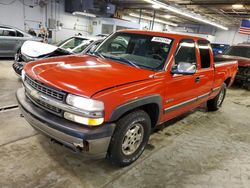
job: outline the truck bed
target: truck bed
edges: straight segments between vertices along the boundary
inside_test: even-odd
[[[236,61],[226,59],[224,58],[218,57],[214,57],[214,62],[215,66],[219,64],[222,64],[235,62]]]
[[[237,71],[236,72],[238,65],[238,61],[234,60],[228,60],[217,58],[216,58],[214,62],[215,70],[215,81],[214,86],[215,88],[220,86],[222,82],[223,83],[226,79],[226,83],[228,78],[229,79],[227,85],[230,86],[232,84]]]

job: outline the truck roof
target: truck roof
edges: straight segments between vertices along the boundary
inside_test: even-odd
[[[144,30],[130,29],[126,29],[124,30],[120,30],[116,32],[122,32],[142,34],[151,35],[162,36],[172,38],[188,38],[201,40],[205,40],[209,41],[207,39],[199,37],[197,37],[189,35],[179,34],[168,32],[162,32],[154,31]]]

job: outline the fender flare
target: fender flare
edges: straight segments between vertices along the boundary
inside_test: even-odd
[[[148,104],[152,104],[152,103],[157,105],[159,109],[159,113],[157,119],[157,123],[159,122],[162,108],[162,97],[158,94],[154,94],[156,95],[152,95],[136,99],[128,102],[117,107],[113,110],[109,119],[109,122],[113,122],[118,120],[122,115],[129,111],[134,109]]]

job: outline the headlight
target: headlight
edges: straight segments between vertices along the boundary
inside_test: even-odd
[[[102,111],[104,110],[104,106],[103,102],[86,98],[74,95],[68,94],[66,99],[66,103],[73,106],[78,108],[84,110],[92,112],[98,111]]]
[[[24,70],[21,71],[21,76],[23,82],[25,79],[25,75],[26,75]]]
[[[87,112],[85,114],[81,116],[78,113],[78,115],[67,112],[64,113],[64,117],[69,120],[79,123],[91,126],[96,126],[102,124],[104,121],[103,113],[104,109],[104,103],[100,101],[95,100],[82,97],[70,94],[68,94],[66,99],[66,103],[70,105],[85,111]]]

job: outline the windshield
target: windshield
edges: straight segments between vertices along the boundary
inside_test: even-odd
[[[76,47],[80,45],[82,42],[88,40],[84,38],[71,37],[73,38],[70,38],[58,44],[57,46],[60,48],[68,50],[71,50]]]
[[[73,49],[72,50],[73,53],[79,53],[83,52],[83,50],[89,46],[93,41],[91,40],[86,40],[84,41],[79,45]]]
[[[124,33],[118,32],[112,36],[102,44],[97,49],[94,53],[102,57],[111,59],[116,61],[122,63],[139,68],[144,68],[156,71],[163,69],[164,65],[169,53],[172,43],[172,39],[164,37],[160,37],[148,35],[128,33]]]
[[[233,46],[231,47],[227,50],[225,51],[224,55],[236,56],[246,58],[250,58],[250,47],[248,46]]]

